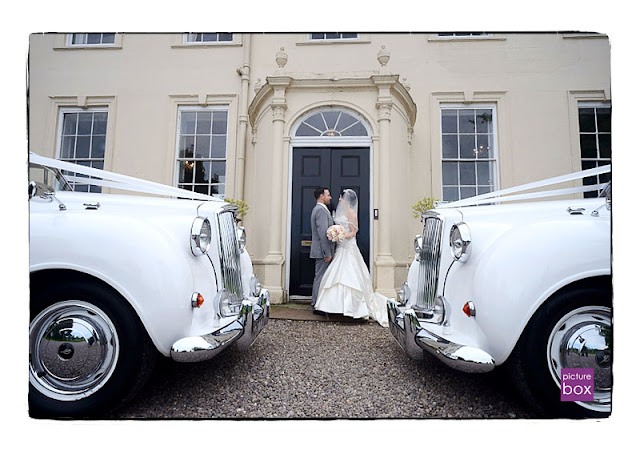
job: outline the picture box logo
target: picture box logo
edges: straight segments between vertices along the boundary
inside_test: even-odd
[[[573,402],[574,401],[594,401],[594,369],[561,369],[561,401]]]

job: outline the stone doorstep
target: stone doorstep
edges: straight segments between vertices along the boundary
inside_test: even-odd
[[[329,314],[317,315],[313,313],[311,305],[307,304],[279,304],[270,306],[270,319],[275,319],[311,321],[337,322],[358,323],[366,323],[369,321],[362,319],[355,319],[338,314]]]

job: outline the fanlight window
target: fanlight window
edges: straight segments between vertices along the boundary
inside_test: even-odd
[[[329,110],[316,113],[305,119],[299,126],[294,136],[313,137],[319,136],[324,137],[342,137],[347,136],[351,137],[368,136],[367,130],[360,120],[354,116],[344,111],[334,110]]]

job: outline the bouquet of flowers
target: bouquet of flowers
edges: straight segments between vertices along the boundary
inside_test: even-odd
[[[327,236],[330,241],[334,242],[338,242],[344,239],[346,234],[345,229],[340,225],[334,225],[330,227],[329,227],[327,231]]]

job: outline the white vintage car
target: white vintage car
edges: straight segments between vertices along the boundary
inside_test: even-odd
[[[504,364],[523,395],[541,414],[564,417],[607,417],[611,412],[612,361],[611,186],[598,185],[607,195],[598,198],[528,201],[540,197],[585,192],[589,187],[561,189],[523,194],[523,191],[604,173],[611,170],[608,166],[438,206],[422,215],[423,233],[415,238],[416,256],[409,269],[407,280],[399,291],[399,301],[389,299],[387,306],[391,332],[408,354],[419,360],[426,350],[451,367],[466,372],[486,372]],[[563,368],[585,368],[594,370],[594,401],[576,402],[561,402],[560,375]]]
[[[158,354],[183,362],[202,361],[213,357],[233,343],[240,349],[249,348],[268,321],[270,304],[268,290],[262,288],[252,269],[252,264],[245,246],[245,231],[236,225],[236,207],[220,200],[179,189],[30,154],[30,248],[29,409],[33,417],[81,417],[104,413],[130,399],[147,379]],[[73,192],[60,170],[76,172],[75,180],[94,184],[121,189],[178,197],[172,198]]]

